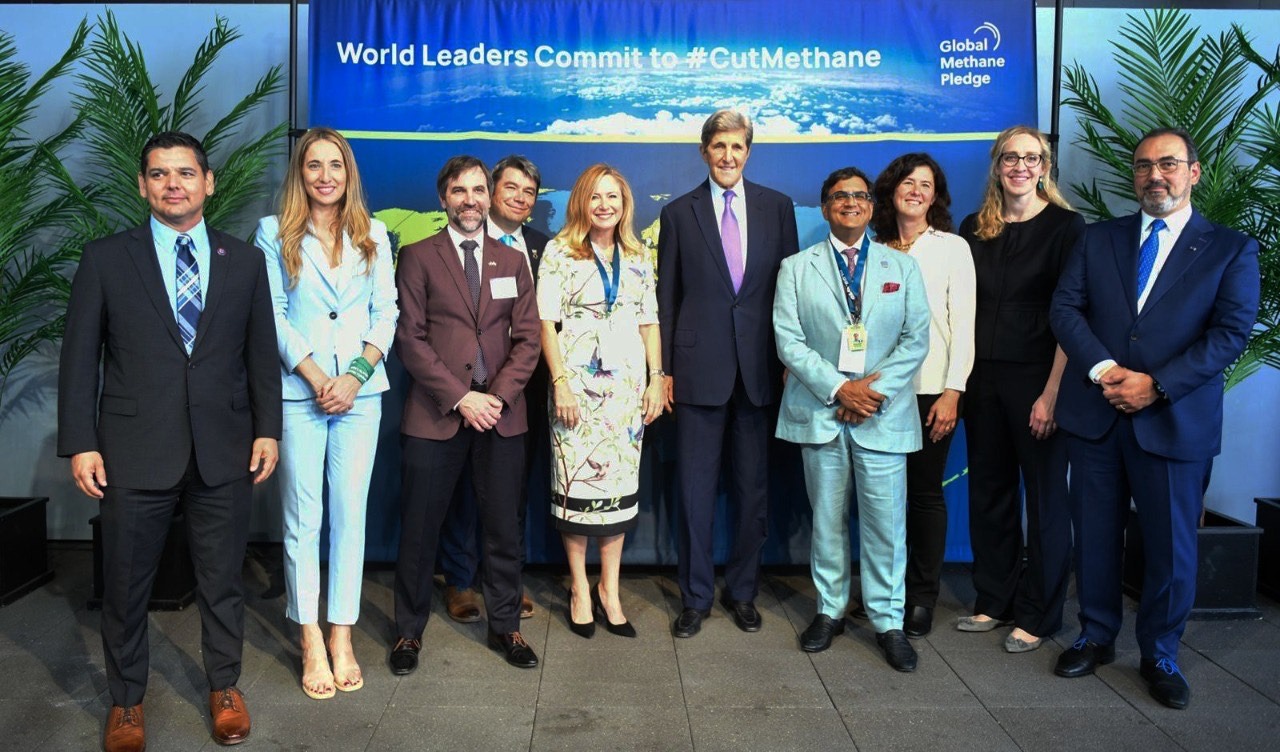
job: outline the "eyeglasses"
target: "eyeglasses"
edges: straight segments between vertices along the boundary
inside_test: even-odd
[[[1001,154],[999,158],[1001,163],[1007,167],[1014,167],[1021,161],[1029,168],[1034,168],[1040,165],[1044,159],[1042,154],[1036,153],[1021,155],[1011,152],[1006,152]]]
[[[1169,174],[1175,172],[1178,168],[1180,164],[1191,164],[1190,160],[1167,157],[1155,161],[1145,160],[1139,160],[1132,165],[1132,169],[1135,176],[1146,176],[1152,172],[1153,167],[1157,167],[1162,174]]]
[[[862,191],[851,192],[839,191],[828,194],[827,202],[851,202],[855,201],[863,203],[872,203],[873,197],[870,193]]]

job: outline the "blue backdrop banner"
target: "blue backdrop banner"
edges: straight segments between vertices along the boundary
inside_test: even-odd
[[[1036,121],[1034,3],[1030,0],[818,0],[802,5],[767,0],[314,0],[310,4],[310,124],[336,127],[353,141],[371,206],[392,231],[396,247],[428,236],[445,226],[433,180],[441,164],[455,154],[470,153],[490,164],[510,153],[522,153],[540,166],[544,188],[531,222],[552,234],[559,229],[568,190],[579,173],[594,162],[607,161],[628,177],[636,197],[637,231],[655,254],[658,216],[663,203],[690,190],[708,176],[696,149],[701,124],[716,108],[738,108],[753,117],[756,135],[746,175],[794,198],[802,248],[827,231],[818,206],[821,181],[833,169],[853,164],[873,175],[904,151],[929,151],[948,174],[956,220],[976,208],[987,177],[989,143],[1003,127]],[[673,434],[662,419],[645,437],[640,528],[627,538],[627,562],[675,563]],[[778,441],[772,448],[770,534],[765,563],[808,563],[809,511],[796,450]],[[368,556],[376,560],[394,559],[397,530],[400,403],[405,377],[401,371],[385,405],[384,430],[369,508]],[[530,481],[529,561],[560,561],[564,553],[546,518],[549,490],[546,450],[534,460]],[[950,519],[947,559],[969,560],[963,441],[957,436],[947,472]],[[729,510],[722,499],[718,519],[717,559],[725,554]]]

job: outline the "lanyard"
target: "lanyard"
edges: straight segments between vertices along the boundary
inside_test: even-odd
[[[621,249],[616,242],[612,262],[612,282],[609,278],[598,254],[593,247],[593,258],[602,281],[604,290],[606,309],[606,315],[610,313],[617,298],[619,285]]]
[[[869,250],[870,238],[864,232],[863,241],[859,250],[854,270],[850,272],[844,253],[836,250],[834,244],[829,241],[836,258],[837,265],[840,271],[849,310],[853,323],[859,323],[861,315],[861,297],[860,293],[862,278]]]

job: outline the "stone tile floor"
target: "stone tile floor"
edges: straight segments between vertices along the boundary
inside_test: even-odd
[[[484,624],[457,625],[438,608],[427,629],[420,670],[405,678],[392,677],[384,665],[391,620],[391,571],[372,567],[367,571],[362,616],[354,639],[367,676],[364,689],[317,703],[301,694],[293,629],[284,619],[277,546],[253,547],[245,568],[250,590],[242,680],[255,726],[244,749],[257,750],[917,750],[1274,750],[1280,748],[1280,605],[1261,597],[1262,621],[1190,623],[1180,659],[1194,689],[1191,708],[1168,710],[1151,699],[1138,675],[1132,601],[1116,662],[1092,677],[1066,681],[1050,674],[1058,652],[1076,635],[1074,603],[1068,603],[1069,626],[1037,652],[1013,657],[1000,650],[1004,630],[979,635],[958,633],[949,626],[973,597],[966,568],[948,567],[933,634],[914,643],[921,656],[917,673],[900,675],[884,665],[867,624],[854,621],[829,651],[811,656],[798,650],[798,636],[812,616],[815,596],[805,573],[770,572],[758,600],[765,626],[758,634],[742,634],[718,605],[698,637],[675,641],[668,630],[680,604],[671,571],[624,573],[624,603],[640,637],[631,641],[600,630],[589,642],[571,634],[564,623],[564,577],[556,570],[534,570],[525,579],[539,610],[522,630],[543,661],[537,670],[512,669],[484,644]],[[52,553],[56,580],[0,612],[0,750],[97,750],[108,705],[97,614],[85,608],[92,584],[91,554],[86,545],[60,545]],[[151,614],[151,680],[145,707],[150,751],[216,749],[208,734],[198,612],[192,608]]]

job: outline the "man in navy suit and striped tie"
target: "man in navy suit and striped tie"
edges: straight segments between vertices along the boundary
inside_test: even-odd
[[[1256,321],[1260,285],[1257,242],[1235,230],[1209,222],[1191,206],[1192,188],[1202,176],[1195,145],[1186,130],[1165,128],[1149,132],[1139,141],[1133,157],[1134,188],[1142,210],[1136,214],[1090,226],[1075,248],[1060,279],[1051,310],[1051,325],[1068,359],[1058,398],[1058,424],[1070,434],[1071,494],[1081,632],[1076,642],[1058,658],[1055,673],[1066,678],[1084,676],[1115,659],[1114,641],[1122,623],[1121,568],[1125,522],[1132,498],[1144,544],[1144,580],[1136,628],[1141,657],[1140,672],[1154,699],[1171,708],[1186,708],[1192,692],[1177,662],[1180,638],[1194,601],[1197,570],[1197,530],[1210,460],[1220,452],[1225,368],[1239,356]]]

